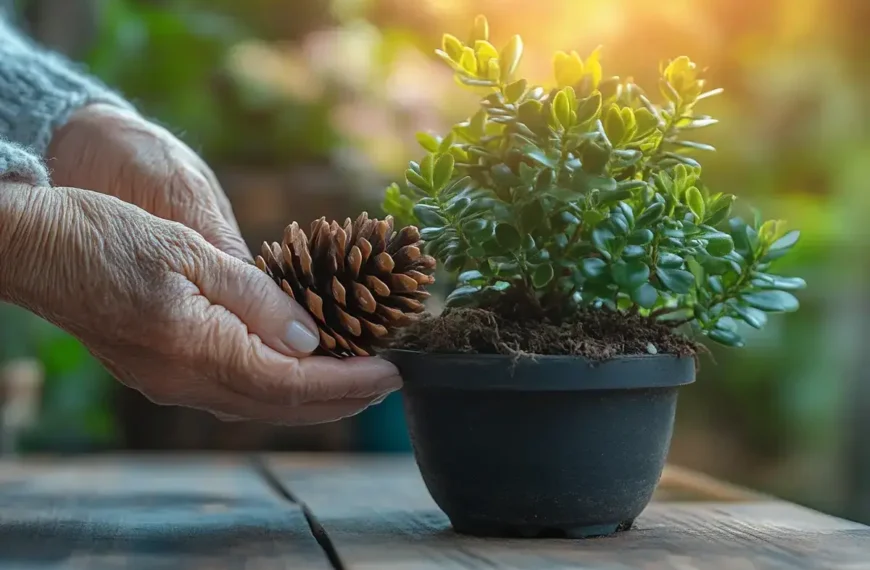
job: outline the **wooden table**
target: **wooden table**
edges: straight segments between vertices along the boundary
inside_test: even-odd
[[[399,570],[459,569],[734,570],[870,570],[870,528],[746,491],[671,466],[667,469],[653,502],[630,531],[610,537],[584,540],[489,540],[455,535],[429,496],[411,458],[334,455],[271,455],[255,460],[240,456],[184,455],[25,460],[0,462],[0,568],[111,568],[344,569]]]

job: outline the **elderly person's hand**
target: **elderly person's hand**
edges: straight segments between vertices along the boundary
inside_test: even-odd
[[[317,345],[314,323],[265,273],[215,247],[185,225],[161,219],[113,197],[74,188],[44,188],[0,180],[0,299],[24,306],[74,335],[121,381],[137,389],[155,402],[206,409],[225,419],[243,418],[287,424],[319,423],[353,415],[401,385],[395,367],[379,358],[338,359],[305,355]],[[114,174],[134,186],[133,193],[145,190],[152,181],[126,174],[139,169],[155,177],[164,168],[180,169],[198,181],[194,159],[185,167],[156,151],[150,160],[115,163]],[[216,201],[204,200],[188,221],[212,223]],[[163,207],[152,202],[152,209],[173,208],[168,200]],[[101,156],[95,156],[93,166],[99,166]],[[123,185],[113,187],[123,196]],[[217,232],[210,239],[226,238]],[[105,183],[113,183],[107,170]],[[148,199],[127,194],[129,199]]]
[[[159,217],[181,223],[201,234],[212,245],[233,256],[250,260],[251,256],[241,236],[229,202],[212,171],[196,153],[165,129],[145,119],[132,110],[106,104],[91,104],[78,109],[61,128],[56,131],[47,150],[47,161],[55,185],[88,189],[111,195],[138,206]]]

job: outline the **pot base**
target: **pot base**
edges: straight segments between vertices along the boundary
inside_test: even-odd
[[[529,525],[503,525],[491,522],[457,518],[450,521],[454,531],[461,534],[484,538],[542,538],[565,539],[582,539],[607,536],[630,529],[635,521],[631,520],[620,523],[579,526],[557,527]]]

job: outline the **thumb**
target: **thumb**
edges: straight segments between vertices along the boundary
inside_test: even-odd
[[[319,330],[310,314],[278,286],[270,277],[255,266],[212,248],[211,250],[215,263],[200,267],[192,279],[206,298],[213,304],[223,306],[238,317],[247,327],[250,332],[258,336],[264,344],[279,353],[293,357],[306,356],[319,346]]]

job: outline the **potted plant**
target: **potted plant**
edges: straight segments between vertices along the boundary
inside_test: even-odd
[[[586,58],[562,51],[554,56],[555,87],[548,89],[515,77],[524,47],[516,35],[499,51],[489,41],[487,20],[479,16],[466,43],[447,33],[437,54],[453,69],[458,82],[482,92],[479,110],[442,136],[418,135],[426,156],[406,169],[404,185],[388,187],[383,206],[389,217],[380,221],[363,216],[342,226],[321,219],[311,226],[311,242],[296,224],[288,227],[282,244],[265,245],[257,264],[311,310],[321,327],[322,351],[338,356],[375,354],[380,346],[403,374],[405,410],[416,460],[431,495],[458,532],[487,536],[601,536],[629,527],[650,500],[663,469],[672,434],[679,387],[694,382],[700,336],[734,348],[743,344],[737,322],[763,328],[769,313],[795,311],[799,301],[789,292],[806,286],[802,279],[774,274],[771,263],[789,252],[800,236],[781,221],[731,217],[734,195],[714,192],[705,185],[695,153],[714,150],[689,136],[717,121],[695,109],[720,90],[707,90],[697,66],[684,56],[666,63],[660,70],[658,105],[635,83],[603,75],[598,49]],[[441,315],[421,314],[435,265],[458,277]]]
[[[636,84],[603,74],[599,49],[584,59],[575,52],[554,55],[555,88],[536,87],[515,76],[524,47],[516,35],[499,51],[489,41],[487,20],[479,16],[466,43],[447,33],[437,54],[451,67],[460,83],[483,91],[478,111],[443,136],[418,135],[426,155],[406,171],[406,187],[390,186],[383,207],[396,218],[419,226],[426,250],[447,270],[460,274],[442,315],[426,317],[406,328],[388,355],[403,373],[407,419],[417,461],[429,491],[458,531],[482,535],[604,535],[627,527],[647,505],[662,472],[670,442],[679,387],[694,382],[699,347],[691,332],[728,346],[742,346],[737,321],[761,329],[770,313],[796,310],[799,302],[789,291],[805,287],[803,279],[777,276],[770,266],[794,246],[800,234],[779,221],[730,217],[734,195],[714,192],[705,185],[695,153],[714,149],[691,139],[696,130],[718,122],[696,110],[720,89],[708,90],[695,63],[681,56],[661,66],[657,100]]]

